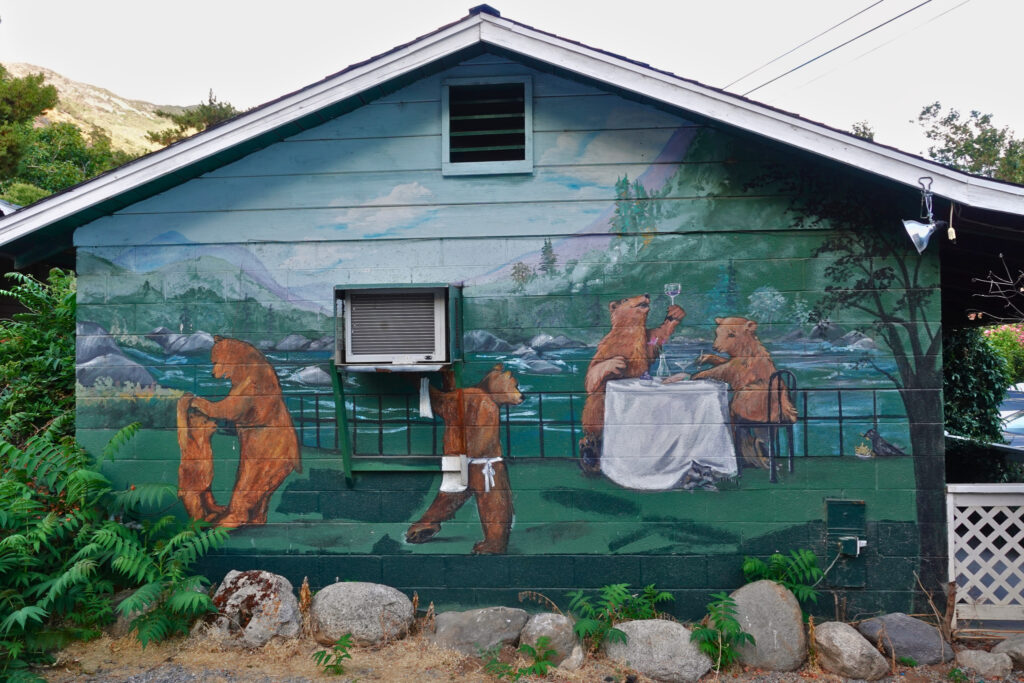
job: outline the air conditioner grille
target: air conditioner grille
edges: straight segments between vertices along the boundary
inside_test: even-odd
[[[433,354],[435,350],[435,296],[432,292],[402,293],[353,293],[350,298],[351,352],[358,355],[409,354]]]

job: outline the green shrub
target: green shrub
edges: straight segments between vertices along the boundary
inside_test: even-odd
[[[596,604],[581,589],[567,593],[571,600],[569,607],[576,617],[574,631],[588,646],[591,651],[596,651],[605,641],[618,642],[626,642],[626,634],[614,627],[614,623],[628,620],[657,618],[659,614],[656,604],[674,599],[669,593],[657,590],[653,584],[646,586],[640,594],[634,594],[629,591],[629,583],[607,585],[599,589]]]
[[[696,643],[701,651],[711,659],[713,668],[717,671],[725,670],[740,659],[737,648],[745,643],[755,644],[754,637],[743,630],[736,617],[737,609],[735,600],[725,592],[712,594],[713,601],[707,605],[708,613],[702,621],[691,633],[691,641]]]
[[[1024,324],[1005,324],[994,327],[986,328],[981,332],[985,338],[1006,363],[1010,384],[1024,383]]]
[[[808,549],[790,550],[789,557],[780,553],[775,553],[770,556],[767,563],[758,558],[746,557],[741,568],[747,583],[765,579],[776,582],[790,590],[800,602],[816,602],[818,593],[814,587],[823,576],[823,571],[819,568],[816,554]]]
[[[345,633],[332,645],[330,650],[318,650],[311,655],[317,665],[323,669],[326,674],[333,675],[340,675],[344,673],[344,661],[351,658],[349,651],[352,645],[350,633]]]
[[[945,428],[949,433],[980,441],[1002,443],[999,405],[1005,399],[1008,382],[1006,364],[1003,359],[985,339],[979,329],[961,329],[945,331],[943,338],[943,382],[945,413]]]

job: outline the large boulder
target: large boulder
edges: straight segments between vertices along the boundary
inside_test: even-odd
[[[582,348],[587,345],[582,342],[571,339],[563,335],[552,336],[547,334],[542,333],[537,335],[530,340],[529,346],[539,352],[558,350],[568,348]]]
[[[407,596],[397,589],[385,585],[365,582],[339,582],[325,587],[314,595],[310,612],[312,634],[317,641],[325,645],[331,645],[346,633],[351,633],[354,643],[374,645],[404,637],[413,623],[414,615],[413,605]]]
[[[332,386],[332,380],[328,372],[318,365],[304,367],[291,376],[292,380],[308,386]]]
[[[297,351],[303,351],[308,349],[312,341],[301,335],[293,333],[288,335],[275,345],[275,349],[282,352]]]
[[[78,322],[76,326],[76,363],[84,363],[101,356],[108,355],[121,355],[122,351],[106,329],[96,323],[88,322]]]
[[[249,648],[261,647],[276,636],[290,638],[299,636],[303,620],[291,583],[282,576],[268,572],[256,570],[241,572],[232,570],[227,574],[215,593],[213,600],[219,611],[210,626],[210,633],[219,638],[223,644]]]
[[[938,629],[925,622],[902,613],[890,613],[861,622],[857,629],[873,644],[880,645],[887,656],[894,657],[909,657],[921,665],[929,665],[951,661],[953,657],[953,650],[943,638]]]
[[[470,331],[464,334],[463,340],[463,344],[466,351],[479,352],[507,352],[512,350],[513,346],[506,341],[497,337],[488,331],[479,329]]]
[[[617,628],[626,634],[627,642],[606,642],[604,648],[607,656],[632,668],[646,676],[659,681],[676,682],[691,682],[699,679],[712,668],[712,660],[700,651],[698,646],[690,641],[691,631],[680,624],[665,620],[654,619],[633,621],[617,624]]]
[[[736,617],[742,629],[754,637],[755,643],[744,643],[736,648],[741,660],[747,666],[778,671],[793,671],[800,667],[806,657],[807,647],[801,608],[794,595],[786,588],[772,581],[762,580],[745,585],[731,594],[737,606]]]
[[[1013,662],[1008,654],[982,651],[978,650],[963,650],[955,654],[957,666],[966,672],[974,674],[981,679],[1006,678],[1011,674],[1013,667]]]
[[[83,386],[92,387],[100,378],[109,377],[115,386],[130,383],[145,387],[155,386],[156,381],[143,366],[129,359],[119,352],[99,356],[76,366],[76,381]]]
[[[464,654],[475,656],[496,646],[515,645],[519,642],[521,632],[530,617],[525,610],[506,607],[491,607],[461,612],[444,612],[437,615],[435,622],[435,632],[428,637],[430,641],[440,646],[458,651]]]
[[[177,355],[197,355],[210,351],[214,344],[214,337],[209,333],[200,330],[188,335],[180,335],[165,348],[166,352]]]
[[[1018,635],[1006,639],[994,646],[991,651],[994,653],[1000,653],[1007,654],[1011,659],[1015,669],[1024,669],[1024,635]]]
[[[843,622],[827,622],[816,626],[814,630],[814,644],[818,664],[826,670],[848,679],[876,680],[886,675],[890,669],[889,664],[879,651],[874,647],[853,627]]]
[[[577,642],[573,629],[573,621],[564,615],[549,612],[532,615],[523,628],[520,635],[520,644],[527,644],[536,648],[538,640],[542,637],[548,637],[548,648],[556,650],[551,660],[555,665],[559,665],[572,654]]]

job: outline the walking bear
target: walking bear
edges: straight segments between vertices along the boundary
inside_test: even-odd
[[[609,307],[612,328],[600,342],[585,377],[585,389],[588,394],[582,414],[583,436],[580,442],[580,466],[587,474],[600,472],[601,439],[604,423],[605,385],[609,380],[638,377],[647,372],[658,353],[685,315],[685,311],[678,305],[669,305],[664,321],[657,328],[647,329],[646,323],[650,307],[650,294],[645,294],[610,302]]]
[[[776,369],[769,353],[756,336],[757,322],[741,317],[715,318],[717,326],[713,349],[729,355],[729,359],[711,354],[703,354],[697,359],[698,364],[710,364],[715,367],[695,373],[691,379],[716,379],[728,383],[732,392],[730,410],[739,452],[744,461],[759,467],[768,468],[766,449],[767,429],[757,426],[772,422],[794,423],[798,413],[785,387],[773,398],[772,409],[773,415],[769,415],[769,379]]]
[[[466,455],[470,460],[467,488],[457,491],[440,490],[423,516],[406,531],[406,540],[410,543],[425,543],[440,531],[442,522],[450,520],[456,512],[472,495],[475,499],[485,539],[473,546],[473,554],[500,554],[506,552],[513,515],[511,490],[506,466],[502,458],[499,426],[501,405],[518,405],[523,399],[516,378],[499,363],[474,387],[455,389],[452,371],[446,370],[443,391],[430,387],[431,408],[444,420],[443,450],[446,455]]]
[[[215,378],[228,378],[232,383],[227,397],[215,402],[186,393],[178,402],[179,445],[182,449],[182,465],[179,469],[179,495],[188,507],[203,511],[203,515],[190,514],[226,527],[266,523],[270,497],[292,471],[301,471],[299,444],[291,418],[283,399],[279,382],[273,368],[260,351],[244,341],[216,336],[211,352],[212,373]],[[239,462],[236,480],[228,508],[218,511],[210,490],[213,454],[209,442],[214,432],[208,420],[223,420],[232,423],[237,431],[239,442]],[[192,411],[208,419],[192,418]]]

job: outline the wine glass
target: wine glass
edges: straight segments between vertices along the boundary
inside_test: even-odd
[[[664,287],[664,294],[670,298],[671,305],[674,305],[674,298],[681,293],[681,283],[667,283]]]

